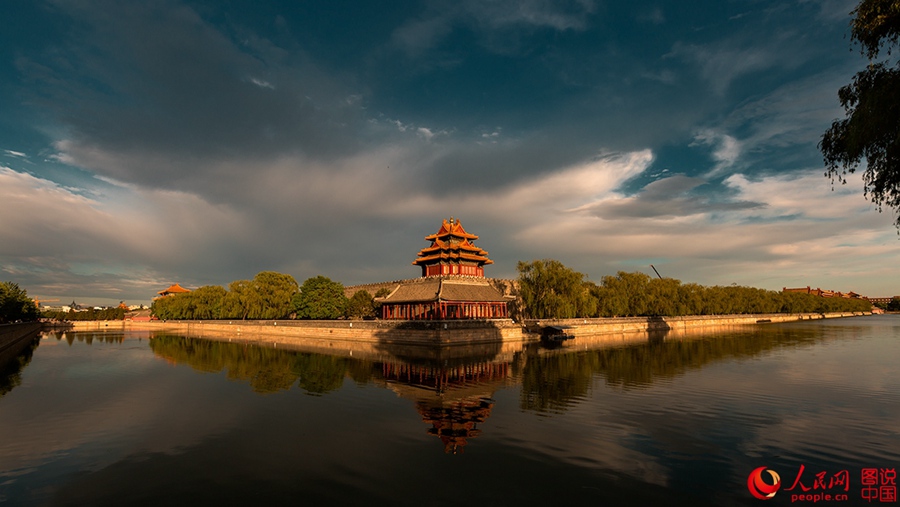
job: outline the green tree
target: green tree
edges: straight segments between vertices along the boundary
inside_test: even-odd
[[[328,278],[320,275],[306,280],[302,285],[299,292],[293,299],[293,307],[298,318],[305,319],[336,319],[344,315],[348,301],[344,294],[343,285]]]
[[[270,271],[259,272],[254,278],[253,286],[261,302],[261,309],[258,315],[250,318],[265,319],[279,319],[288,317],[292,312],[292,300],[298,289],[298,284],[292,276]]]
[[[657,316],[670,316],[681,315],[679,305],[680,287],[681,283],[679,280],[670,278],[651,278],[647,284],[647,300],[646,311],[648,315]]]
[[[20,321],[33,321],[39,319],[39,313],[34,301],[29,298],[26,291],[13,282],[0,282],[0,323]]]
[[[190,316],[185,318],[204,320],[210,320],[220,318],[224,301],[226,294],[226,290],[221,286],[215,285],[201,287],[189,293],[177,296],[175,297],[190,296],[191,310]]]
[[[220,286],[204,286],[190,292],[173,295],[157,299],[152,303],[151,310],[158,318],[166,320],[190,320],[194,319],[203,320],[217,319],[221,317],[226,290]]]
[[[353,318],[358,318],[375,317],[375,304],[373,296],[367,290],[358,290],[348,301],[346,309],[346,316]]]
[[[603,290],[600,296],[601,315],[610,316],[635,316],[646,315],[648,311],[648,288],[651,280],[649,276],[640,272],[631,273],[619,271],[616,276],[604,276],[602,280]]]
[[[188,300],[189,293],[182,293],[159,298],[154,300],[151,305],[151,313],[160,319],[165,320],[172,320],[183,319]]]
[[[278,319],[287,318],[293,311],[293,299],[297,291],[297,283],[292,276],[269,271],[257,273],[253,280],[237,280],[229,284],[228,291],[223,299],[221,317],[239,319]]]
[[[884,48],[889,56],[897,45],[900,34],[900,0],[862,0],[853,12],[855,16],[851,23],[851,39],[861,44],[863,53],[870,61],[866,69],[857,73],[850,84],[841,88],[838,94],[840,102],[845,111],[846,118],[834,121],[822,138],[819,146],[824,156],[827,177],[845,184],[847,173],[854,173],[865,158],[866,163],[863,175],[864,193],[881,211],[884,206],[900,211],[900,91],[900,62],[893,64],[888,61],[875,61]],[[900,213],[894,224],[900,229]]]
[[[583,274],[567,267],[557,260],[545,259],[528,262],[519,261],[517,267],[519,274],[520,293],[524,308],[527,317],[540,319],[553,318],[568,318],[592,316],[596,311],[597,303],[589,285],[585,283]]]
[[[250,318],[250,314],[257,311],[260,304],[259,299],[252,289],[252,282],[248,280],[237,280],[230,283],[225,297],[223,300],[222,317],[243,320]]]
[[[891,311],[900,311],[900,296],[896,297],[893,297],[891,301],[886,305],[886,310]]]

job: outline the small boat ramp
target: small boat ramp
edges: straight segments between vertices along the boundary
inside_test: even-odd
[[[545,325],[541,327],[541,342],[550,345],[559,345],[575,338],[573,326],[563,325]]]

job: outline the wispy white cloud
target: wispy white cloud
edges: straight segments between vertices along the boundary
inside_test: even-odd
[[[273,90],[275,89],[275,86],[270,83],[270,82],[257,78],[253,77],[255,78],[250,78],[250,82],[257,86],[261,88],[265,88]]]
[[[648,22],[655,25],[663,25],[666,21],[665,15],[661,7],[656,6],[638,15],[638,19],[641,21]]]
[[[595,3],[591,0],[555,2],[550,2],[543,0],[505,0],[494,2],[482,2],[474,0],[463,1],[464,8],[468,14],[476,18],[478,22],[494,28],[512,25],[523,25],[539,27],[546,27],[561,31],[568,30],[583,30],[586,25],[586,16],[596,10]]]
[[[439,15],[423,19],[412,20],[399,27],[393,32],[391,40],[393,45],[405,51],[408,56],[416,57],[431,48],[452,31],[454,20],[451,15]]]
[[[420,127],[417,129],[417,133],[424,138],[429,141],[436,135],[432,130],[424,127]]]
[[[742,152],[742,143],[733,137],[727,134],[716,132],[710,129],[703,129],[695,134],[692,146],[700,144],[713,146],[713,150],[711,154],[715,164],[707,177],[714,176],[731,167],[737,162]]]
[[[37,295],[59,294],[101,297],[117,297],[123,291],[131,297],[166,280],[166,275],[157,275],[165,265],[191,262],[191,255],[208,250],[217,242],[228,238],[232,226],[244,230],[253,230],[242,224],[243,219],[221,207],[208,205],[194,196],[172,192],[144,191],[123,187],[113,194],[104,193],[92,198],[49,181],[0,166],[0,214],[17,218],[0,222],[0,262],[5,272],[13,273]]]
[[[458,27],[463,26],[473,30],[479,35],[484,46],[503,53],[509,45],[499,42],[497,30],[507,31],[506,36],[515,38],[514,30],[544,28],[559,31],[581,31],[587,27],[589,16],[596,11],[595,1],[589,0],[549,2],[543,0],[503,0],[488,2],[473,0],[444,4],[429,10],[423,16],[410,20],[396,29],[392,36],[392,44],[412,56],[419,56],[436,45]]]
[[[715,93],[722,94],[726,91],[734,80],[749,73],[758,72],[776,65],[779,61],[778,56],[767,49],[757,46],[741,47],[703,46],[695,44],[687,44],[677,43],[667,56],[677,56],[693,63],[699,67],[701,76],[708,82]]]
[[[738,210],[756,209],[765,206],[759,202],[727,200],[723,202],[714,201],[708,196],[694,192],[696,188],[708,183],[703,179],[684,176],[679,174],[657,180],[647,185],[638,193],[632,196],[613,195],[603,200],[579,207],[576,211],[586,213],[605,220],[640,219],[652,218],[657,219],[671,218]]]

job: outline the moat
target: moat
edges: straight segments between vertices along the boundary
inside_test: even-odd
[[[331,354],[205,340],[160,331],[46,332],[0,375],[0,504],[9,505],[278,505],[320,502],[329,505],[723,505],[760,505],[748,489],[748,475],[760,466],[779,472],[783,483],[768,505],[788,505],[799,491],[846,494],[840,505],[871,505],[861,482],[863,470],[890,471],[900,464],[900,379],[895,372],[900,360],[900,315],[889,315],[765,325],[674,339],[663,334],[617,346],[547,349],[535,344],[477,347],[463,354],[438,352],[424,355],[402,348]],[[817,473],[831,480],[846,471],[850,484],[817,488]]]

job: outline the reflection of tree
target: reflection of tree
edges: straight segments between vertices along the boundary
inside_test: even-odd
[[[341,387],[344,378],[347,372],[349,360],[334,356],[301,353],[297,355],[294,364],[294,370],[299,377],[299,386],[311,394],[321,395]],[[373,368],[370,363],[369,370]]]
[[[556,411],[565,408],[571,399],[582,396],[589,391],[593,375],[598,368],[596,355],[589,353],[575,353],[546,356],[529,356],[522,371],[521,407],[525,410],[533,410],[541,412],[548,410]]]
[[[30,362],[34,352],[40,342],[40,336],[38,333],[30,340],[18,354],[7,362],[0,361],[0,398],[4,395],[21,384],[21,374],[24,369]]]
[[[125,334],[121,332],[105,333],[107,332],[73,332],[55,331],[47,334],[52,334],[58,340],[65,340],[70,346],[76,341],[90,345],[95,341],[102,343],[117,344],[123,343],[125,339]]]
[[[229,379],[248,381],[256,392],[267,393],[290,388],[299,376],[293,371],[293,357],[280,351],[246,345],[166,335],[157,335],[150,342],[150,346],[155,354],[175,363],[186,363],[196,370],[203,372],[217,372],[225,370]]]
[[[546,411],[562,410],[590,391],[594,376],[602,376],[608,384],[629,388],[645,386],[660,378],[671,378],[715,361],[734,358],[749,358],[775,348],[800,346],[812,343],[818,335],[815,330],[792,329],[768,329],[734,334],[720,334],[710,338],[698,339],[655,341],[633,346],[554,354],[529,354],[520,375],[522,382],[521,405],[524,410]]]
[[[648,385],[656,378],[669,378],[683,374],[688,370],[700,368],[709,363],[724,359],[753,357],[772,349],[780,347],[791,347],[811,343],[816,335],[813,331],[771,329],[717,336],[703,339],[665,341],[620,349],[598,350],[599,370],[609,384],[624,386],[639,386]]]
[[[120,344],[124,342],[124,333],[78,333],[74,336],[76,340],[90,345],[95,341],[101,343],[116,344]]]
[[[363,386],[371,382],[374,376],[375,369],[373,364],[367,361],[362,361],[357,360],[353,361],[350,361],[347,367],[347,373],[358,385]]]
[[[217,372],[225,370],[229,379],[248,382],[257,393],[269,393],[289,389],[296,383],[310,394],[323,394],[340,387],[349,370],[358,382],[371,378],[373,364],[347,358],[317,354],[288,351],[250,345],[159,334],[150,341],[150,346],[155,354],[174,363],[184,363],[201,372]]]

